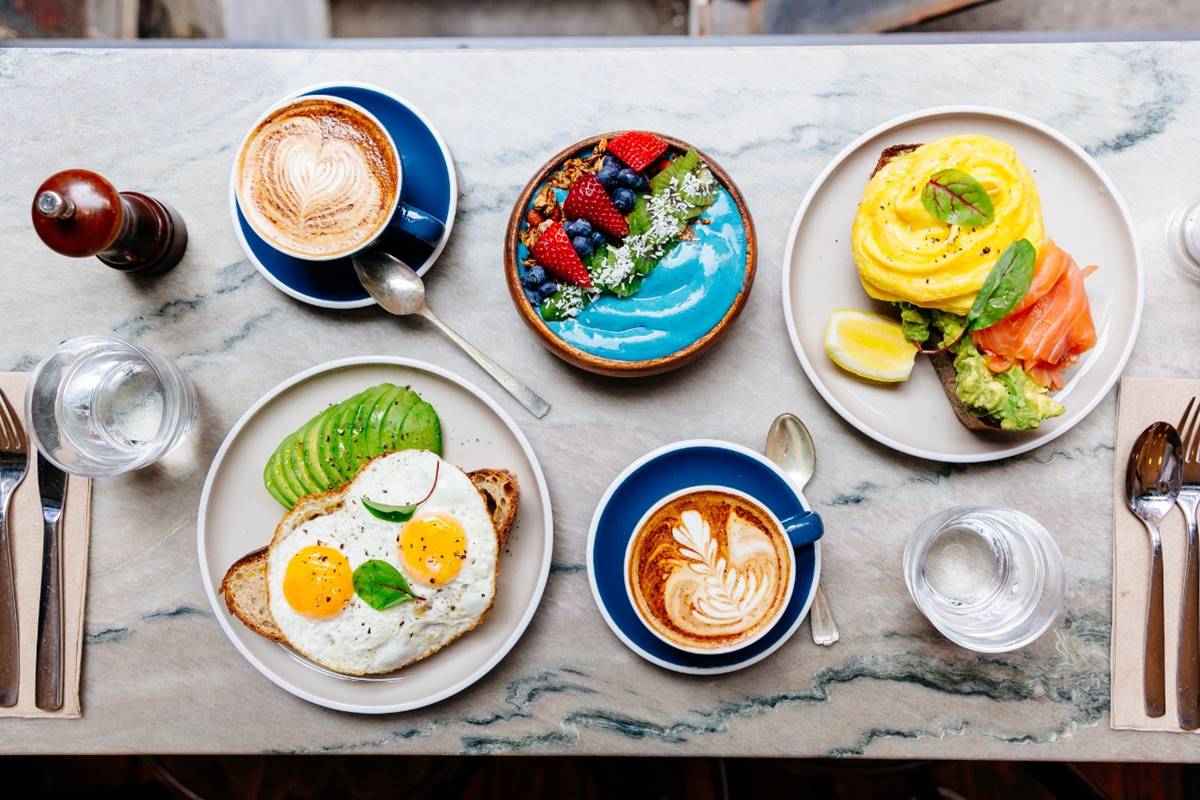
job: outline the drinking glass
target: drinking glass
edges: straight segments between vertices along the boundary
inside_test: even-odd
[[[1062,554],[1046,529],[1030,516],[1011,508],[959,506],[934,514],[923,522],[907,543],[902,564],[907,585],[915,604],[944,636],[959,645],[977,652],[995,653],[1015,650],[1032,642],[1048,629],[1060,611],[1066,591]]]
[[[155,463],[180,443],[193,427],[198,413],[195,388],[176,365],[149,350],[113,337],[85,336],[63,342],[35,368],[26,390],[25,408],[31,434],[45,458],[66,472],[91,477],[113,476]]]
[[[1176,269],[1192,279],[1200,280],[1200,194],[1176,209],[1168,219],[1165,244],[1168,252]]]

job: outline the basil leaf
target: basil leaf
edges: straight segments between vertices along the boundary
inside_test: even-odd
[[[390,564],[382,560],[368,560],[355,569],[352,576],[354,590],[370,607],[381,611],[416,598],[402,574]]]
[[[986,189],[975,179],[967,173],[953,169],[944,169],[934,174],[922,190],[921,201],[928,212],[938,219],[949,224],[977,227],[989,224],[994,220],[994,208]]]
[[[992,326],[1009,314],[1020,302],[1030,288],[1037,252],[1027,239],[1020,239],[1013,243],[1003,252],[982,286],[967,316],[969,330],[974,331]]]
[[[370,500],[364,497],[362,501],[363,506],[375,517],[384,521],[394,523],[403,523],[409,521],[414,514],[419,504],[398,506],[379,503]]]

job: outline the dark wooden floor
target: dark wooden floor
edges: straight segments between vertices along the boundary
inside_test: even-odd
[[[241,799],[329,798],[427,800],[490,800],[504,798],[563,800],[605,798],[625,800],[713,800],[778,797],[850,800],[1081,800],[1104,797],[1116,800],[1177,800],[1200,797],[1200,766],[1091,764],[1055,765],[1009,762],[969,762],[807,761],[734,759],[454,757],[290,756],[282,757],[12,757],[0,761],[6,787],[30,787],[21,797],[77,798],[84,797]]]

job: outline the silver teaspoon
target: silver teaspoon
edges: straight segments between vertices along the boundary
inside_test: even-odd
[[[353,263],[360,281],[372,298],[385,310],[397,316],[417,315],[429,321],[458,346],[498,383],[536,417],[541,418],[551,409],[547,402],[505,369],[458,334],[433,313],[427,306],[423,281],[407,264],[376,248],[370,248],[353,256]]]
[[[1151,544],[1151,565],[1143,666],[1145,713],[1152,718],[1165,715],[1165,687],[1163,569],[1159,523],[1174,504],[1181,485],[1180,438],[1174,426],[1165,422],[1155,422],[1141,433],[1131,450],[1127,466],[1125,490],[1128,507],[1145,524]]]
[[[797,487],[803,489],[815,473],[816,455],[815,446],[810,433],[799,418],[789,413],[783,413],[775,419],[768,434],[766,448],[767,457],[781,467]],[[839,640],[839,634],[822,584],[818,582],[810,613],[810,624],[813,641],[818,645],[829,646]]]

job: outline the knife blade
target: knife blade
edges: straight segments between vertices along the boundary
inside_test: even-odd
[[[43,516],[43,559],[37,635],[35,683],[35,702],[38,708],[49,711],[61,709],[63,702],[63,637],[61,533],[61,521],[66,491],[66,474],[51,463],[39,452],[37,459],[37,476]]]

